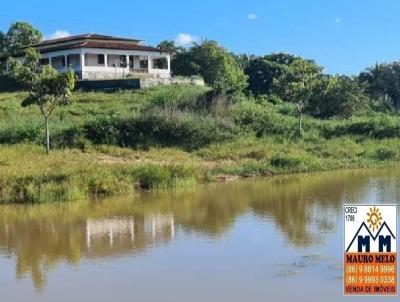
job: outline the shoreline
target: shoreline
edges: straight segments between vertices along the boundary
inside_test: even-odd
[[[341,170],[370,169],[390,167],[396,165],[398,161],[389,161],[363,160],[350,164],[334,165],[326,159],[320,159],[319,166],[306,162],[295,161],[291,156],[286,162],[282,157],[273,156],[268,160],[253,161],[248,159],[243,161],[200,159],[198,154],[189,153],[181,150],[163,148],[146,151],[141,151],[111,147],[114,155],[110,155],[109,147],[103,146],[106,150],[99,148],[83,152],[77,149],[55,150],[48,156],[44,154],[40,146],[24,145],[0,147],[1,152],[8,148],[11,152],[17,149],[22,150],[23,154],[16,154],[16,159],[19,164],[23,164],[23,170],[15,170],[15,173],[6,175],[0,172],[0,204],[26,204],[74,201],[81,199],[99,198],[109,196],[174,189],[211,183],[227,183],[249,178],[268,178],[301,174],[327,172]],[[3,160],[0,166],[11,168]]]

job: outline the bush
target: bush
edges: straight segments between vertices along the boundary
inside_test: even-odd
[[[0,144],[14,144],[24,142],[29,142],[40,143],[44,141],[43,131],[43,127],[37,124],[27,123],[16,125],[11,125],[0,130]]]
[[[303,161],[299,158],[287,155],[281,154],[277,154],[272,157],[270,162],[272,166],[278,168],[293,169],[298,168],[301,164],[302,166]]]
[[[273,156],[270,161],[271,166],[281,171],[290,172],[306,172],[318,170],[322,169],[322,167],[320,159],[306,155],[295,155],[278,153]]]
[[[235,125],[228,120],[220,117],[205,116],[201,116],[189,113],[179,112],[172,116],[165,112],[151,112],[141,115],[123,119],[104,117],[93,120],[84,126],[86,138],[95,144],[113,144],[125,147],[145,148],[161,146],[177,146],[189,150],[196,149],[214,142],[223,141],[233,138],[237,132]]]
[[[121,138],[120,144],[124,146],[148,148],[155,146],[169,146],[167,147],[177,146],[189,150],[196,149],[214,142],[223,141],[233,138],[237,132],[235,125],[228,120],[218,117],[204,116],[197,116],[193,114],[185,113],[181,112],[171,117],[164,113],[152,113],[134,118],[121,121],[119,127]]]
[[[381,147],[375,150],[375,158],[380,161],[388,161],[395,160],[397,157],[398,153],[396,150],[386,147]]]
[[[112,115],[99,115],[99,116],[91,120],[85,125],[84,124],[85,137],[91,141],[95,144],[118,144],[119,140],[119,120],[116,116]]]
[[[389,138],[393,138],[400,137],[400,119],[397,117],[386,115],[380,115],[372,117],[355,118],[344,121],[338,122],[332,122],[324,124],[323,129],[324,137],[329,138],[336,136],[351,135],[356,135],[380,139]]]
[[[263,105],[252,102],[246,101],[235,105],[232,111],[234,121],[245,129],[253,131],[259,137],[269,135],[278,135],[291,136],[294,129],[295,129],[297,121],[295,118],[284,116],[276,112],[271,105]]]
[[[196,178],[197,172],[194,167],[189,166],[185,165],[167,165],[163,166],[154,164],[149,164],[145,165],[142,165],[133,169],[132,174],[133,178],[137,180],[137,184],[138,184],[140,188],[144,189],[163,188],[179,186],[180,182],[195,182]]]

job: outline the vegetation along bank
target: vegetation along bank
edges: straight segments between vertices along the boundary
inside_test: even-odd
[[[190,185],[207,182],[229,180],[239,177],[387,165],[400,160],[400,121],[398,111],[400,107],[400,85],[392,85],[400,82],[400,63],[381,64],[367,69],[358,76],[328,75],[314,61],[283,53],[261,56],[233,55],[213,41],[206,41],[185,49],[175,46],[173,42],[164,41],[159,46],[172,53],[172,69],[175,76],[202,76],[207,87],[185,85],[163,86],[135,91],[99,92],[72,92],[74,80],[71,74],[57,75],[50,67],[36,69],[37,54],[28,49],[26,54],[33,64],[21,66],[11,59],[12,48],[4,46],[0,68],[3,77],[17,81],[26,91],[0,93],[0,202],[41,202],[78,199],[93,195],[113,194]]]

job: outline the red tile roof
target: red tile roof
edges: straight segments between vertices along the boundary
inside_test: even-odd
[[[84,34],[82,35],[73,36],[57,39],[49,40],[45,40],[37,44],[31,46],[38,49],[41,53],[45,53],[55,51],[79,48],[97,48],[102,49],[125,50],[136,50],[140,51],[161,52],[159,48],[148,46],[138,44],[141,40],[122,38],[103,35],[95,34]]]
[[[148,46],[136,44],[129,44],[113,42],[104,42],[88,41],[84,43],[83,42],[84,46],[82,47],[91,48],[100,48],[113,49],[130,50],[149,51],[158,52],[162,52],[159,48]]]
[[[47,47],[43,49],[37,49],[42,53],[71,49],[80,48],[95,48],[102,49],[125,50],[132,50],[143,51],[158,52],[162,52],[159,48],[148,46],[136,44],[131,44],[112,42],[103,42],[89,41],[80,42],[71,44],[63,45],[58,45],[60,46],[55,45],[52,47]]]

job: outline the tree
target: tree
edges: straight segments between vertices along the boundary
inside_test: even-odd
[[[6,68],[5,66],[7,57],[6,56],[6,36],[1,30],[0,33],[0,74],[5,72]]]
[[[277,95],[283,99],[290,101],[288,98],[290,94],[287,84],[293,82],[302,83],[305,77],[312,78],[317,75],[321,74],[322,68],[313,61],[304,59],[290,54],[282,53],[276,53],[250,60],[249,64],[245,71],[249,78],[249,90],[253,92],[255,95],[268,94],[272,94]]]
[[[201,75],[201,67],[195,58],[192,50],[188,50],[184,49],[173,57],[171,61],[171,70],[174,75],[185,76]]]
[[[240,68],[233,56],[220,46],[214,41],[204,41],[199,44],[194,44],[194,46],[177,54],[172,63],[172,70],[174,74],[185,76],[199,75],[203,77],[206,84],[210,85],[218,93],[225,93],[232,94],[243,91],[247,86],[247,77]]]
[[[26,22],[17,22],[11,24],[6,34],[0,31],[0,57],[1,71],[8,73],[8,59],[20,52],[22,48],[38,43],[42,40],[43,36],[40,31],[35,28],[30,24]]]
[[[23,63],[17,60],[12,60],[12,73],[16,80],[26,87],[29,93],[27,97],[23,101],[21,105],[25,107],[33,105],[37,105],[45,121],[46,151],[49,154],[50,149],[49,118],[54,109],[59,106],[67,105],[71,103],[71,93],[75,84],[76,76],[72,70],[62,73],[58,73],[55,69],[48,65],[40,68],[38,62],[40,55],[35,49],[28,49]]]
[[[297,104],[298,115],[299,119],[299,135],[303,136],[302,122],[303,118],[303,109],[307,106],[315,86],[318,82],[318,80],[321,76],[322,68],[317,65],[312,61],[301,59],[303,58],[295,58],[288,64],[280,66],[279,75],[273,78],[272,85],[272,91],[286,101],[292,102]]]
[[[369,99],[365,92],[364,88],[357,79],[346,76],[325,76],[320,78],[314,87],[309,99],[306,110],[308,113],[316,117],[323,118],[337,117],[346,118],[356,114],[360,114],[368,107]]]
[[[174,58],[176,54],[183,51],[184,50],[182,47],[178,46],[176,46],[175,42],[171,40],[164,40],[159,43],[157,47],[163,51],[169,53],[171,56],[171,58]]]
[[[394,62],[387,64],[377,64],[373,67],[369,68],[360,74],[359,77],[360,82],[366,85],[366,90],[370,97],[380,102],[383,106],[388,107],[395,110],[400,110],[400,62]]]
[[[7,50],[10,54],[14,54],[24,47],[30,46],[38,43],[42,40],[43,36],[40,31],[33,27],[30,23],[24,22],[16,22],[12,23],[6,35],[6,42]]]
[[[232,52],[232,55],[235,59],[240,69],[244,71],[245,70],[249,67],[251,61],[256,59],[256,56],[252,55],[242,54],[233,54]]]

